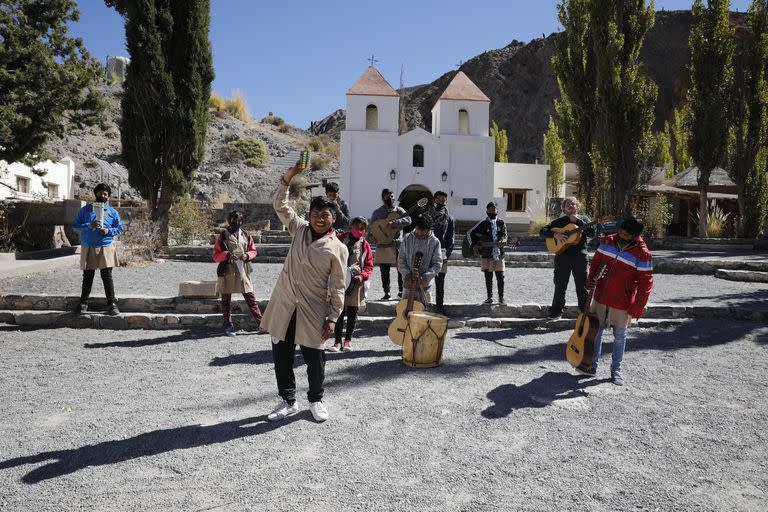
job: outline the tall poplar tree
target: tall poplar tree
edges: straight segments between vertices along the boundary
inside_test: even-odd
[[[695,0],[693,6],[694,23],[689,37],[690,55],[689,70],[691,78],[691,85],[688,100],[691,109],[690,124],[689,152],[699,171],[698,179],[699,191],[699,236],[706,237],[708,221],[707,197],[711,172],[714,168],[725,165],[727,154],[732,105],[731,97],[734,74],[732,64],[734,49],[734,31],[730,24],[729,13],[730,0],[708,0],[708,7],[704,7],[702,0]]]
[[[590,0],[562,0],[557,7],[559,21],[563,27],[563,31],[555,35],[555,50],[552,59],[552,65],[557,77],[561,97],[555,103],[561,139],[567,154],[577,164],[579,175],[580,198],[586,210],[592,214],[595,210],[595,181],[591,153],[593,149],[593,139],[595,108],[595,70],[590,27]]]
[[[544,149],[546,161],[549,165],[549,170],[547,176],[547,185],[549,197],[558,197],[564,178],[564,161],[563,148],[559,136],[557,126],[550,115],[548,129],[544,136]]]
[[[500,129],[494,120],[490,129],[491,136],[494,138],[495,144],[495,162],[505,163],[508,162],[507,152],[508,148],[508,141],[506,129]]]
[[[203,158],[205,137],[210,117],[208,105],[214,74],[209,36],[210,22],[210,0],[106,0],[107,5],[115,7],[125,19],[127,45],[131,60],[124,85],[121,133],[123,159],[129,171],[129,182],[148,201],[152,220],[158,222],[164,245],[167,241],[169,211],[175,197],[188,191],[195,172]]]
[[[641,173],[648,169],[652,137],[651,129],[654,119],[654,109],[658,91],[658,87],[645,76],[639,57],[645,35],[654,24],[654,4],[652,0],[647,6],[645,0],[592,0],[590,20],[596,69],[596,110],[594,142],[600,155],[595,160],[604,165],[607,175],[605,202],[596,213],[620,216],[632,215],[632,198],[641,181]]]
[[[746,237],[755,237],[760,233],[768,204],[766,176],[766,162],[768,155],[767,137],[768,99],[768,85],[766,81],[766,66],[768,62],[768,2],[764,0],[754,0],[749,9],[748,22],[751,32],[749,36],[740,40],[741,51],[736,52],[740,57],[735,67],[734,92],[734,114],[732,131],[733,153],[730,159],[729,174],[737,185],[740,219],[740,235]]]

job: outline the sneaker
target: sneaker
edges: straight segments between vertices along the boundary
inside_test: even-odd
[[[498,303],[500,305],[506,305],[506,303],[503,297],[500,297]]]
[[[341,348],[341,343],[338,341],[336,341],[332,346],[328,348],[328,351],[331,352],[335,353],[340,352]]]
[[[550,310],[548,314],[548,318],[553,320],[560,319],[562,316],[562,312],[558,312],[551,309]]]
[[[310,403],[309,408],[314,418],[318,422],[324,422],[329,418],[329,414],[327,410],[321,401]]]
[[[389,301],[390,299],[390,295],[388,293],[384,293],[386,294],[380,299],[378,300],[383,301]]]
[[[398,298],[402,298],[402,291],[399,291],[397,296]]]
[[[348,340],[343,342],[343,352],[351,352],[351,342]]]
[[[583,368],[580,366],[575,368],[576,372],[582,375],[588,376],[591,377],[595,377],[597,373],[597,369],[593,367]]]
[[[84,314],[88,312],[88,304],[86,303],[80,303],[76,311],[76,312],[80,314]]]
[[[274,421],[272,422],[280,421],[291,415],[296,414],[299,410],[298,402],[294,402],[291,406],[287,401],[284,400],[279,403],[267,417],[268,421]]]
[[[482,304],[492,304],[493,302],[493,301],[492,297],[488,297]]]
[[[232,325],[228,325],[225,330],[225,334],[230,337],[234,337],[236,335],[235,332],[235,331]]]
[[[116,304],[117,303],[112,303],[108,306],[107,313],[108,315],[112,315],[113,316],[118,315],[121,313],[120,312]]]
[[[614,371],[616,372],[611,372],[611,382],[618,386],[623,386],[625,383],[624,377],[620,371]]]

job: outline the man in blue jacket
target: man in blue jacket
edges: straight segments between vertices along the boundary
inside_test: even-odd
[[[80,209],[76,217],[73,228],[80,233],[81,249],[80,267],[83,271],[83,278],[80,302],[78,312],[86,313],[88,309],[87,301],[90,295],[95,274],[95,270],[99,269],[105,292],[108,308],[107,313],[111,315],[119,315],[115,295],[112,274],[112,268],[119,265],[113,238],[125,232],[118,212],[107,203],[112,190],[106,183],[99,183],[94,189],[95,200],[94,204],[88,204]]]

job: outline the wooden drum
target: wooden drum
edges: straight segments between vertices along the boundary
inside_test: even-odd
[[[402,357],[403,363],[413,368],[432,368],[441,364],[445,338],[447,333],[448,318],[434,313],[413,311],[409,313],[403,346]]]

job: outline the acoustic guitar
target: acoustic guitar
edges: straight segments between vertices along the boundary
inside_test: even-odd
[[[408,299],[403,299],[399,301],[396,307],[396,314],[388,329],[388,334],[393,343],[402,347],[405,339],[406,330],[408,323],[408,314],[412,311],[424,311],[425,307],[421,302],[415,300],[416,291],[422,289],[419,273],[415,270],[414,274],[419,281],[411,283],[411,287],[408,294]],[[419,269],[424,255],[420,252],[416,252],[413,269]]]
[[[566,359],[572,367],[585,370],[592,365],[594,357],[594,342],[599,329],[599,320],[596,315],[589,312],[596,287],[598,282],[603,276],[605,272],[607,264],[603,263],[596,272],[592,283],[589,289],[589,295],[583,309],[578,316],[575,329],[568,341],[566,347]]]
[[[372,222],[369,227],[367,236],[370,243],[385,244],[390,244],[397,237],[398,233],[402,228],[392,227],[389,224],[390,222],[409,215],[419,208],[425,208],[429,201],[426,197],[421,199],[411,208],[401,215],[395,212],[390,213],[385,219],[380,219]]]
[[[479,234],[476,235],[478,242],[474,247],[481,248],[495,247],[499,246],[499,242],[494,242],[486,235]],[[470,244],[469,237],[465,236],[463,241],[461,250],[463,258],[475,258],[480,257],[474,253],[472,246]],[[500,245],[514,249],[519,248],[520,244],[518,237],[501,243]]]
[[[584,230],[595,225],[596,221],[581,226],[571,223],[561,228],[552,228],[553,232],[565,235],[567,239],[561,242],[553,237],[549,237],[545,238],[547,249],[551,253],[560,254],[569,247],[576,245],[581,241],[582,233]]]

